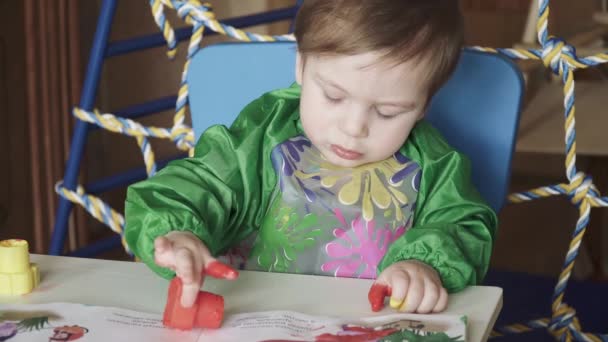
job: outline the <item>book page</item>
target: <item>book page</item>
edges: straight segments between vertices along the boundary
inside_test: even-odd
[[[161,314],[146,313],[123,309],[68,303],[52,303],[48,304],[28,304],[6,305],[0,308],[0,341],[18,342],[25,341],[188,341],[196,342],[201,341],[249,341],[262,342],[297,341],[465,341],[466,333],[466,317],[440,314],[432,315],[400,314],[376,315],[354,319],[335,317],[314,316],[290,311],[277,311],[242,313],[226,316],[220,329],[194,329],[190,331],[181,331],[163,327]]]

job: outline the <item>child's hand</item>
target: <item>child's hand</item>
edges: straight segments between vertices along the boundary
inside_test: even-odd
[[[155,261],[159,266],[168,268],[176,272],[176,276],[181,278],[183,284],[181,302],[182,307],[191,307],[195,302],[203,281],[204,275],[207,274],[217,278],[230,279],[234,279],[238,277],[238,272],[229,266],[222,263],[213,258],[205,245],[193,234],[189,232],[173,231],[164,236],[156,238],[154,242],[155,250]]]
[[[373,311],[380,311],[384,305],[384,300],[385,296],[390,296],[390,306],[400,311],[421,313],[440,312],[446,309],[448,298],[447,291],[443,288],[438,272],[425,263],[413,260],[408,260],[395,263],[384,270],[379,276],[370,289],[368,296]]]

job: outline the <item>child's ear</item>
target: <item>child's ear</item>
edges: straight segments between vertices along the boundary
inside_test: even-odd
[[[296,53],[295,70],[295,78],[296,82],[300,85],[302,84],[303,72],[303,59],[301,54],[299,51]]]

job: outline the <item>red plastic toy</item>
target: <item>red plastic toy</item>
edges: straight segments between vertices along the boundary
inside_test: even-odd
[[[186,308],[181,305],[182,285],[182,281],[178,276],[171,280],[168,291],[168,295],[163,318],[163,324],[168,327],[184,330],[190,330],[193,328],[206,328],[215,329],[220,327],[223,320],[224,312],[224,297],[205,291],[199,291],[196,301],[192,307]],[[207,274],[216,278],[227,279],[236,279],[238,276],[238,272],[229,266],[216,261],[210,264],[205,270]]]
[[[182,306],[180,300],[182,292],[182,280],[176,276],[170,283],[166,305],[163,318],[163,324],[166,326],[183,330],[190,330],[195,327],[204,328],[219,328],[223,320],[224,310],[224,300],[222,296],[204,291],[200,291],[193,306],[188,308]]]

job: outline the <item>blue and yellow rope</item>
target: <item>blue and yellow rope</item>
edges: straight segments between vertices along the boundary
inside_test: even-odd
[[[509,196],[510,202],[517,203],[557,195],[567,195],[579,211],[579,217],[552,298],[552,316],[550,320],[545,319],[532,321],[527,324],[517,324],[497,329],[493,336],[529,331],[530,329],[547,328],[554,337],[561,341],[608,341],[608,334],[595,334],[582,332],[575,310],[563,302],[564,294],[583,238],[590,219],[590,207],[608,207],[608,197],[602,197],[593,183],[592,177],[578,171],[576,167],[575,90],[574,71],[578,69],[583,69],[608,62],[608,54],[603,53],[588,57],[581,58],[577,56],[575,48],[563,40],[549,35],[548,30],[548,20],[550,11],[549,0],[539,0],[539,14],[537,22],[537,36],[542,49],[496,49],[476,48],[480,50],[500,53],[508,57],[516,59],[539,59],[557,75],[561,76],[564,87],[565,151],[566,155],[565,166],[568,183],[542,187]]]
[[[132,120],[127,119],[108,113],[101,114],[96,110],[90,112],[76,107],[72,112],[78,119],[98,126],[113,132],[135,137],[143,156],[148,176],[154,175],[157,170],[154,154],[148,138],[172,139],[179,149],[187,151],[191,157],[194,151],[195,138],[191,127],[185,124],[186,113],[188,109],[188,94],[187,75],[191,60],[198,50],[206,27],[216,32],[244,41],[287,41],[294,40],[293,35],[270,36],[246,32],[217,21],[210,5],[202,3],[198,0],[179,1],[169,0],[149,0],[152,14],[164,37],[167,42],[169,59],[173,59],[176,54],[177,42],[173,28],[166,18],[164,13],[165,7],[174,9],[182,19],[194,28],[189,42],[187,59],[184,65],[176,105],[172,128],[146,127]],[[122,235],[122,231],[125,219],[97,197],[87,195],[81,186],[76,192],[68,190],[60,182],[56,187],[56,192],[65,199],[81,205],[94,217],[109,226],[114,231]],[[128,247],[123,238],[123,246],[128,252]]]
[[[167,55],[171,60],[175,57],[177,50],[177,40],[176,42],[174,31],[164,15],[164,7],[160,1],[150,0],[150,6],[152,13],[154,19],[156,23],[161,29],[161,31],[167,43],[168,47]]]
[[[115,232],[121,236],[122,243],[127,253],[131,254],[124,237],[124,216],[114,210],[107,204],[97,197],[87,194],[82,186],[78,185],[77,190],[74,192],[64,187],[62,182],[58,182],[55,187],[55,190],[59,195],[67,200],[80,205],[90,214],[95,218],[109,227]]]
[[[176,10],[179,16],[188,23],[192,25],[192,23],[197,22],[220,34],[228,36],[244,42],[251,42],[294,41],[293,35],[266,35],[243,31],[232,26],[224,24],[217,20],[214,15],[209,4],[203,4],[198,0],[150,0],[152,7],[160,8],[163,6]],[[164,15],[153,9],[156,21],[163,33],[172,29],[166,20],[162,20]],[[174,45],[175,36],[170,34],[165,34],[165,37],[170,36],[173,41],[168,41],[169,47]]]
[[[562,270],[554,291],[552,305],[552,317],[497,328],[491,335],[495,337],[542,328],[546,329],[560,341],[608,341],[608,335],[595,334],[582,332],[575,310],[562,301],[571,272],[589,221],[591,207],[608,207],[608,197],[602,197],[590,176],[578,171],[576,167],[575,92],[574,71],[608,62],[608,54],[603,53],[588,57],[577,57],[575,48],[558,38],[550,36],[548,32],[549,0],[540,0],[537,33],[541,49],[499,49],[476,47],[471,49],[502,54],[513,59],[531,59],[540,60],[556,74],[561,76],[564,86],[564,103],[566,156],[565,165],[568,183],[542,187],[510,195],[509,202],[518,203],[558,195],[567,195],[579,211],[579,216]],[[107,114],[101,114],[97,111],[90,112],[75,108],[74,115],[79,119],[115,132],[135,137],[144,157],[147,172],[150,177],[157,171],[153,152],[148,141],[149,137],[173,140],[180,149],[188,150],[192,156],[195,141],[192,129],[185,124],[185,117],[188,106],[188,94],[187,75],[191,59],[199,49],[205,28],[242,41],[294,41],[293,35],[270,36],[247,32],[224,24],[217,20],[209,4],[204,4],[197,0],[150,0],[151,11],[155,20],[167,42],[169,59],[175,57],[177,45],[174,31],[164,14],[165,7],[174,9],[182,19],[194,28],[188,49],[188,55],[183,69],[172,128],[146,127],[134,121]],[[85,193],[81,186],[76,192],[67,190],[60,182],[55,189],[61,196],[84,207],[93,216],[110,227],[114,231],[123,235],[124,218],[98,198]],[[128,249],[123,237],[123,245]]]

